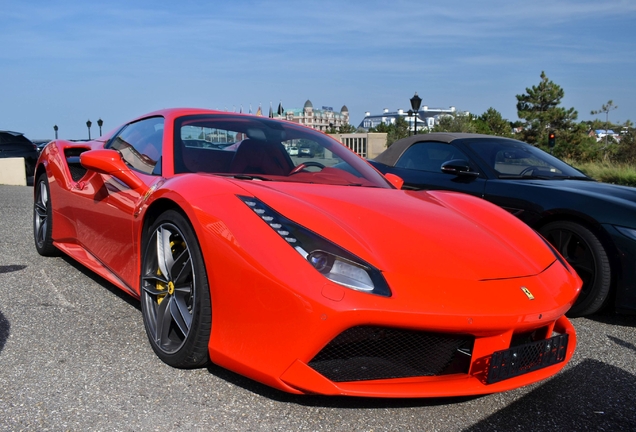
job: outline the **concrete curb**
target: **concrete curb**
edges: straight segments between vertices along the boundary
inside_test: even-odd
[[[0,158],[0,184],[9,185],[15,185],[26,186],[27,182],[24,158],[20,157],[21,158]]]

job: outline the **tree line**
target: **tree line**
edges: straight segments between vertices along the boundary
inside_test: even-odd
[[[604,115],[605,119],[597,119],[589,121],[577,121],[578,113],[575,109],[562,107],[561,102],[565,94],[563,89],[551,80],[542,71],[540,84],[525,89],[525,93],[516,95],[518,120],[514,122],[504,119],[500,113],[492,107],[479,116],[459,111],[454,115],[443,115],[433,128],[420,130],[416,133],[443,132],[456,132],[477,133],[515,138],[551,152],[559,158],[582,162],[595,162],[606,161],[636,165],[636,131],[633,123],[629,120],[621,124],[611,123],[609,117],[610,112],[618,108],[611,99],[598,110],[591,111],[592,115]],[[387,132],[387,147],[397,140],[406,137],[410,134],[409,125],[403,117],[397,117],[395,123],[390,125],[382,124],[369,130],[369,132]],[[612,130],[620,135],[618,140],[611,136],[607,136],[598,142],[592,131],[596,130]],[[549,133],[555,134],[554,147],[549,146]]]

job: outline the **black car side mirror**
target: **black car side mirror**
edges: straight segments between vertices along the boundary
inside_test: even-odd
[[[461,176],[478,177],[479,173],[475,171],[472,171],[468,162],[464,160],[460,159],[454,159],[442,163],[441,167],[441,171],[444,173],[453,175],[457,176]]]

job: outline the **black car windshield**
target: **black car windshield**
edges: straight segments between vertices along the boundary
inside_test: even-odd
[[[174,155],[175,173],[209,173],[237,178],[243,180],[260,180],[390,188],[389,183],[362,159],[338,142],[320,132],[296,124],[251,115],[231,114],[201,114],[176,118],[174,132]]]
[[[511,178],[528,179],[532,178],[553,179],[590,179],[586,175],[557,158],[535,147],[520,141],[500,139],[493,140],[485,139],[470,139],[465,142],[481,160],[496,172],[499,178]]]

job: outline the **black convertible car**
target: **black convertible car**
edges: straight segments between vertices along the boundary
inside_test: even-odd
[[[441,189],[458,191],[481,197],[507,210],[538,231],[553,244],[576,270],[584,283],[581,294],[568,315],[581,316],[592,314],[613,301],[617,311],[636,313],[636,189],[597,182],[562,161],[535,147],[517,140],[485,135],[454,133],[432,133],[412,136],[395,142],[384,152],[369,162],[383,173],[392,173],[404,179],[404,189]]]
[[[21,133],[17,132],[0,130],[0,158],[6,158],[23,157],[25,162],[26,178],[33,177],[35,165],[38,157],[38,150],[35,144],[34,144]]]

